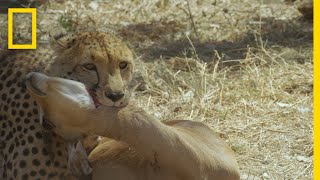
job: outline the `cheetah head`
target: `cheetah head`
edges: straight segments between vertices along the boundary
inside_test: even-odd
[[[52,36],[52,44],[55,51],[54,55],[54,59],[50,69],[51,70],[50,75],[75,80],[84,83],[87,87],[91,96],[96,100],[96,106],[103,105],[114,107],[118,107],[125,106],[128,102],[130,94],[129,96],[128,84],[132,78],[134,62],[133,61],[133,55],[130,49],[117,36],[111,33],[101,32],[82,32],[69,35],[63,34]]]

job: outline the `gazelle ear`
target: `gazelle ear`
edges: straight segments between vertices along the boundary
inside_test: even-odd
[[[68,152],[68,168],[71,172],[72,174],[77,176],[80,177],[85,177],[92,173],[92,169],[90,164],[88,158],[87,154],[83,145],[80,141],[69,141],[68,144],[67,148]]]

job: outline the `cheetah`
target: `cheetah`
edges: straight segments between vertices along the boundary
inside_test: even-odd
[[[93,180],[101,180],[108,179],[125,180],[130,179],[134,180],[149,179],[156,180],[169,179],[173,180],[182,179],[188,180],[199,179],[240,180],[240,174],[234,153],[230,147],[215,133],[207,126],[200,122],[184,120],[173,120],[162,122],[135,105],[132,100],[126,107],[116,109],[105,106],[94,108],[94,101],[90,100],[90,96],[83,87],[83,84],[75,81],[52,77],[48,77],[39,73],[32,73],[35,98],[38,103],[44,110],[48,114],[48,118],[52,120],[54,124],[60,124],[73,119],[77,122],[81,122],[87,125],[93,131],[105,137],[89,155],[93,170],[92,177]],[[73,109],[73,113],[65,114],[65,109]],[[69,93],[74,90],[78,93]]]
[[[31,71],[40,72],[48,75],[66,78],[81,82],[85,84],[93,98],[96,107],[103,105],[112,108],[116,108],[127,105],[130,95],[128,88],[128,84],[132,78],[134,64],[132,51],[128,47],[119,37],[112,33],[106,32],[79,32],[71,34],[60,33],[51,36],[52,42],[50,48],[40,48],[36,50],[4,50],[0,52],[0,157],[0,171],[0,179],[64,179],[68,174],[67,162],[68,156],[66,139],[47,129],[52,128],[50,123],[40,123],[40,114],[37,104],[26,89],[25,80],[26,75]]]

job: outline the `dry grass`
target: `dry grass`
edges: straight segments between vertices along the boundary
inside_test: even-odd
[[[264,179],[312,179],[313,175],[313,90],[312,23],[300,21],[300,16],[295,6],[278,1],[266,0],[252,0],[190,1],[156,1],[114,1],[76,1],[66,1],[64,5],[53,3],[39,9],[39,42],[46,42],[45,32],[53,26],[61,26],[71,32],[90,28],[107,27],[117,30],[137,53],[136,76],[134,80],[133,98],[161,120],[172,119],[188,119],[204,122],[215,130],[223,134],[230,145],[235,150],[241,171],[241,179],[247,180]],[[0,16],[0,24],[5,26],[6,16]]]
[[[247,58],[242,61],[240,69],[236,71],[225,68],[220,70],[214,69],[207,69],[208,66],[195,60],[197,67],[188,72],[172,70],[162,61],[147,64],[142,63],[137,66],[142,67],[143,71],[139,70],[145,78],[147,90],[142,93],[136,92],[135,99],[161,119],[188,119],[204,122],[217,131],[224,134],[237,155],[242,174],[242,179],[312,179],[313,134],[312,113],[313,109],[312,96],[312,66],[310,62],[303,65],[293,62],[281,62],[273,63],[274,59],[282,58],[272,54],[270,51],[264,50],[256,54],[248,54]]]

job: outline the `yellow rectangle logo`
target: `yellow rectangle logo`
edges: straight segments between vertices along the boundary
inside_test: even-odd
[[[8,49],[36,49],[36,12],[36,8],[8,8]],[[31,13],[32,21],[32,40],[31,44],[13,44],[13,14],[16,13]]]

